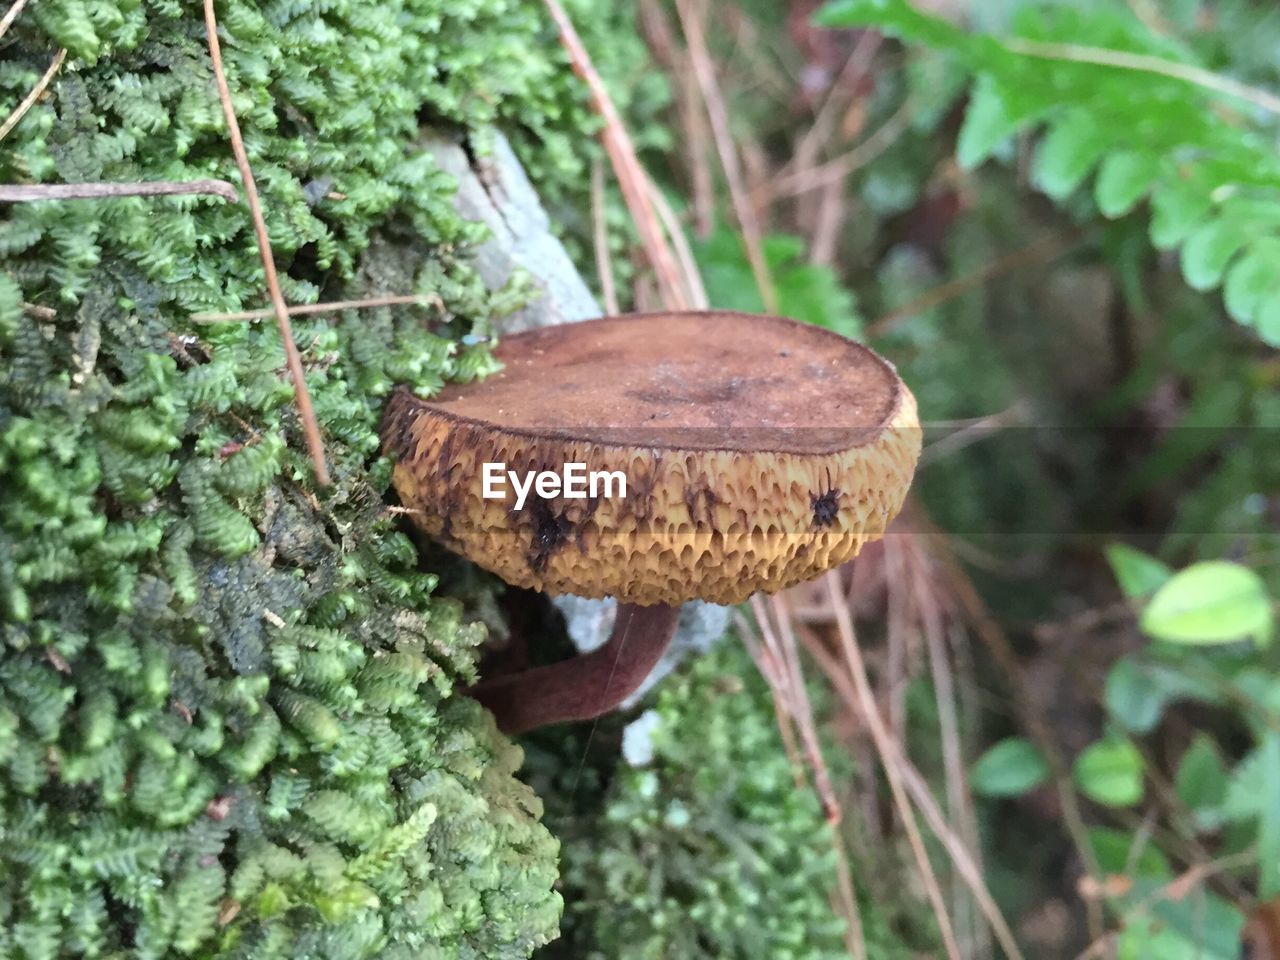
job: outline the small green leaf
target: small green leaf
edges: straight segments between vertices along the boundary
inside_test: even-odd
[[[1132,806],[1140,801],[1144,792],[1143,774],[1144,764],[1141,754],[1133,743],[1127,739],[1111,738],[1094,743],[1079,756],[1074,766],[1073,774],[1077,784],[1088,797],[1103,805],[1117,807]]]
[[[1193,182],[1173,180],[1157,186],[1152,195],[1153,215],[1150,230],[1150,234],[1153,245],[1162,250],[1172,249],[1188,237],[1203,220],[1212,205],[1210,191]]]
[[[1219,284],[1229,262],[1240,250],[1248,238],[1238,222],[1225,218],[1215,218],[1191,234],[1182,247],[1180,256],[1182,270],[1187,283],[1194,289],[1204,291],[1212,289]]]
[[[1145,733],[1155,728],[1166,706],[1176,693],[1160,681],[1160,675],[1135,662],[1132,658],[1124,658],[1117,662],[1108,672],[1104,688],[1105,704],[1111,716],[1126,729],[1138,733]]]
[[[973,790],[980,795],[991,797],[1017,796],[1027,792],[1043,783],[1049,775],[1048,765],[1037,748],[1027,740],[1019,737],[1009,737],[997,743],[986,751],[974,764],[970,773],[970,782]]]
[[[1150,154],[1133,150],[1110,153],[1102,162],[1095,185],[1094,195],[1100,211],[1108,218],[1117,218],[1130,212],[1147,192],[1158,173],[1158,160]]]
[[[1210,561],[1195,564],[1179,572],[1159,589],[1143,612],[1140,623],[1143,630],[1155,638],[1169,642],[1194,645],[1230,642],[1249,637],[1261,644],[1269,640],[1272,627],[1271,604],[1261,577],[1247,567],[1224,561]]]
[[[1277,291],[1264,300],[1258,308],[1254,323],[1255,330],[1260,339],[1271,346],[1280,347],[1280,291]]]
[[[1280,238],[1264,238],[1251,245],[1246,254],[1236,261],[1227,274],[1224,291],[1225,304],[1229,313],[1237,322],[1248,325],[1254,323],[1260,307],[1276,293],[1276,279],[1280,274]]]
[[[1124,597],[1132,599],[1148,595],[1173,576],[1174,571],[1167,565],[1151,555],[1122,543],[1117,543],[1106,546],[1106,555]]]
[[[998,146],[1016,132],[1018,123],[1008,110],[1004,99],[995,82],[988,77],[980,77],[974,86],[957,142],[957,161],[963,169],[973,169],[991,156]]]
[[[1221,696],[1212,684],[1197,678],[1194,673],[1170,664],[1150,661],[1134,656],[1119,659],[1109,670],[1104,687],[1104,701],[1110,716],[1126,730],[1135,733],[1147,733],[1155,728],[1168,704],[1176,700],[1188,699],[1208,703],[1220,703]]]
[[[1071,194],[1091,171],[1109,144],[1090,112],[1082,108],[1070,112],[1053,124],[1037,150],[1032,173],[1032,180],[1038,188],[1055,200],[1062,200]]]
[[[1211,738],[1203,734],[1198,734],[1179,762],[1175,780],[1175,787],[1178,797],[1196,814],[1219,807],[1226,799],[1228,776]]]

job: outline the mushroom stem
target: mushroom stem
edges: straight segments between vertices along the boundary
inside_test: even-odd
[[[613,629],[608,641],[599,648],[564,661],[482,681],[470,693],[494,714],[499,728],[509,734],[519,734],[545,725],[596,718],[617,706],[641,685],[670,645],[678,621],[679,607],[663,604],[647,606],[619,602]]]

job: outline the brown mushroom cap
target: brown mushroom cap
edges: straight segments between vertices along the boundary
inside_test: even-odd
[[[383,425],[384,448],[397,458],[393,484],[419,527],[512,585],[640,604],[674,604],[697,598],[723,603],[738,603],[759,589],[771,593],[815,576],[855,555],[864,542],[879,537],[902,506],[922,444],[914,399],[891,365],[866,347],[823,329],[780,318],[716,311],[620,316],[537,330],[504,338],[496,352],[505,369],[481,383],[449,386],[429,401],[399,388],[390,402]],[[504,463],[512,471],[561,471],[564,463],[584,463],[586,471],[623,471],[627,497],[529,499],[518,512],[510,483],[505,500],[482,498],[484,463]]]

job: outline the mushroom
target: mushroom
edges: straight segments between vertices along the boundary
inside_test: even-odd
[[[758,591],[777,592],[853,558],[863,544],[881,536],[902,505],[921,448],[915,401],[892,366],[867,348],[827,330],[781,318],[719,311],[625,315],[536,330],[504,338],[495,353],[504,370],[480,383],[450,385],[429,401],[399,387],[390,402],[381,428],[385,451],[396,458],[392,483],[418,528],[512,585],[555,593],[618,598],[616,623],[606,645],[565,661],[483,681],[472,690],[508,733],[600,715],[618,705],[641,683],[671,642],[679,605],[694,598],[732,605]],[[565,464],[578,464],[585,497],[566,480],[527,485],[523,503],[515,486],[538,474],[566,475]],[[598,483],[593,495],[585,478],[624,476],[626,494]]]

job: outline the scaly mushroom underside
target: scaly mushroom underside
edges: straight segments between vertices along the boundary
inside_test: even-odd
[[[420,528],[514,586],[642,604],[674,604],[697,598],[730,605],[758,591],[779,591],[850,559],[867,540],[879,537],[902,505],[921,446],[914,399],[889,364],[864,347],[830,332],[778,318],[713,312],[610,318],[507,337],[497,351],[506,369],[482,383],[450,387],[429,401],[399,389],[388,406],[383,433],[387,450],[397,456],[394,485]],[[513,509],[514,496],[486,500],[483,489],[485,463],[498,463],[520,475],[583,463],[586,473],[625,475],[627,496],[529,498],[522,511]]]

